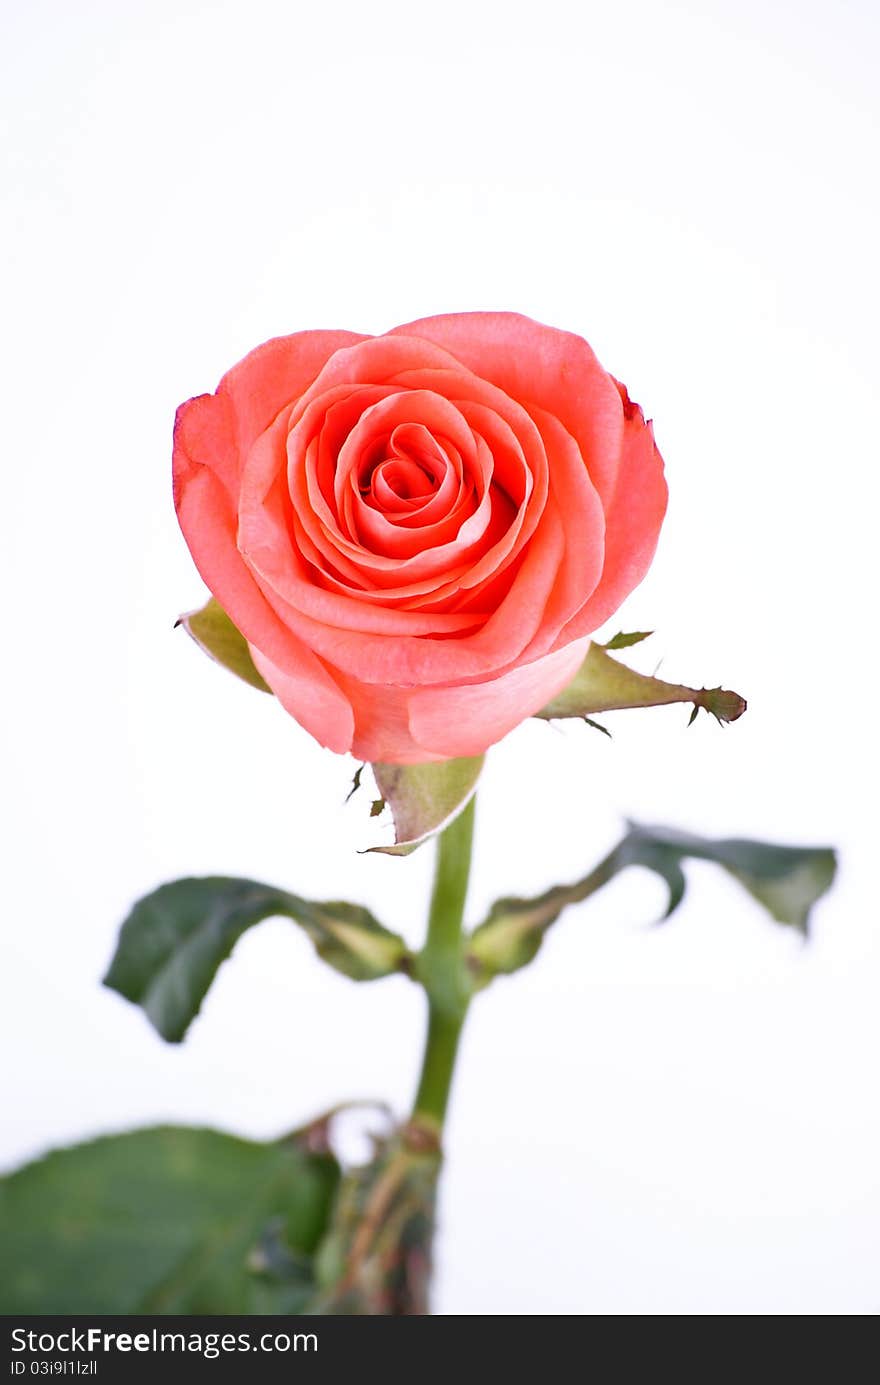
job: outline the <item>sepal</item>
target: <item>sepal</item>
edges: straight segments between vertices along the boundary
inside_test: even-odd
[[[254,663],[246,640],[215,599],[211,597],[203,608],[181,615],[176,624],[183,627],[199,647],[215,661],[258,690],[271,694],[272,690],[259,673]]]
[[[568,718],[588,719],[595,714],[609,711],[690,702],[693,706],[691,722],[702,708],[722,723],[736,720],[747,709],[747,703],[739,694],[721,688],[699,689],[668,683],[656,678],[638,673],[611,656],[608,650],[628,647],[648,637],[646,632],[637,632],[630,635],[619,633],[606,645],[591,643],[584,661],[572,681],[536,715],[545,720]]]
[[[371,767],[382,802],[390,808],[395,828],[395,844],[387,846],[374,846],[370,850],[398,856],[407,855],[449,825],[467,805],[475,791],[484,762],[484,755],[423,764],[403,765],[376,763]]]

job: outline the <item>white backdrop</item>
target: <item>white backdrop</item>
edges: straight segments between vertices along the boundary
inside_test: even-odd
[[[213,667],[171,623],[204,597],[170,506],[170,430],[174,409],[266,337],[313,326],[378,331],[427,312],[511,307],[584,335],[652,416],[669,471],[671,506],[654,569],[612,625],[658,631],[632,661],[677,680],[731,685],[750,698],[749,714],[726,730],[679,709],[616,715],[611,742],[582,726],[525,725],[491,755],[480,803],[472,917],[500,893],[533,891],[581,873],[614,841],[624,814],[706,831],[840,846],[842,871],[806,949],[709,867],[694,867],[687,905],[665,930],[645,928],[662,903],[659,882],[636,871],[560,922],[534,967],[485,994],[469,1023],[449,1134],[437,1306],[442,1314],[863,1314],[880,1308],[880,1121],[876,1098],[880,969],[876,829],[877,242],[877,10],[870,0],[587,4],[233,3],[33,0],[6,18],[2,86],[9,113],[3,247],[5,777],[2,1158],[6,1166],[61,1142],[145,1122],[182,1119],[267,1137],[350,1095],[409,1101],[422,1036],[419,994],[402,978],[358,988],[324,969],[291,924],[268,922],[241,941],[182,1048],[164,1047],[135,1009],[97,985],[132,899],[176,874],[223,871],[263,878],[318,897],[355,897],[417,940],[431,865],[427,849],[405,862],[356,854],[372,838],[365,795],[342,807],[353,765],[319,749],[278,707]]]

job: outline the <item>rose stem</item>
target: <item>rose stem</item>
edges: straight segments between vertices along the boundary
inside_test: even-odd
[[[473,797],[461,814],[448,825],[438,839],[434,878],[426,943],[417,960],[416,975],[426,992],[428,1003],[428,1021],[426,1042],[418,1090],[412,1120],[441,1130],[446,1112],[460,1037],[472,990],[465,962],[462,925],[471,862],[475,801]]]

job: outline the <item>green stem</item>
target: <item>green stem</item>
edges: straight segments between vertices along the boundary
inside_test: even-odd
[[[417,960],[416,975],[426,991],[428,1002],[428,1027],[420,1080],[413,1113],[414,1119],[424,1118],[441,1129],[446,1112],[461,1032],[472,992],[472,987],[465,962],[462,927],[471,860],[475,803],[473,797],[467,806],[439,837],[426,943]]]

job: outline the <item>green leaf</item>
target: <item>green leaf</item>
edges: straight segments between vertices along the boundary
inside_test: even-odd
[[[289,917],[304,929],[324,961],[353,980],[373,980],[407,968],[408,953],[403,939],[383,927],[366,908],[343,902],[316,903],[255,881],[225,877],[184,878],[163,886],[138,901],[121,927],[117,948],[103,983],[142,1007],[154,1027],[169,1042],[180,1042],[197,1012],[221,963],[228,957],[242,932],[264,919],[276,915]]]
[[[670,893],[664,918],[669,917],[682,901],[687,885],[681,863],[688,858],[703,859],[722,866],[779,922],[807,935],[811,908],[832,884],[836,867],[835,853],[829,848],[800,848],[739,839],[713,840],[667,828],[632,825],[616,848],[589,874],[571,885],[557,886],[534,898],[501,898],[492,907],[485,921],[472,932],[468,948],[469,962],[477,987],[487,984],[496,974],[509,974],[528,964],[537,953],[547,930],[565,908],[586,899],[629,866],[641,866],[660,874]]]
[[[379,793],[391,810],[395,828],[395,844],[391,846],[377,846],[369,849],[392,855],[406,855],[448,825],[465,807],[474,793],[484,762],[484,755],[425,764],[399,765],[377,763],[372,766]]]
[[[605,647],[593,642],[580,669],[573,679],[537,716],[546,720],[573,717],[583,718],[606,711],[679,703],[693,703],[695,713],[701,708],[710,713],[720,722],[734,721],[746,710],[747,704],[739,694],[718,688],[698,689],[668,683],[636,672],[612,657],[606,651],[608,647],[622,648],[621,640],[628,644],[635,642],[634,636],[617,636]]]
[[[109,1137],[54,1152],[0,1180],[0,1310],[7,1314],[291,1314],[304,1312],[313,1293],[312,1256],[326,1228],[339,1180],[338,1164],[330,1154],[308,1152],[299,1137],[259,1144],[206,1129],[160,1127]],[[271,1243],[274,1262],[265,1250]]]
[[[253,662],[247,642],[215,599],[211,597],[202,609],[182,615],[177,622],[210,657],[253,687],[270,694],[271,690],[259,673]]]
[[[669,868],[686,858],[702,859],[720,865],[750,893],[777,921],[807,935],[812,906],[830,889],[836,872],[836,854],[831,848],[795,847],[738,838],[714,840],[668,828],[631,825],[629,835],[624,839],[633,864],[645,864],[657,871],[659,862]],[[680,897],[671,899],[667,917],[680,902]]]

